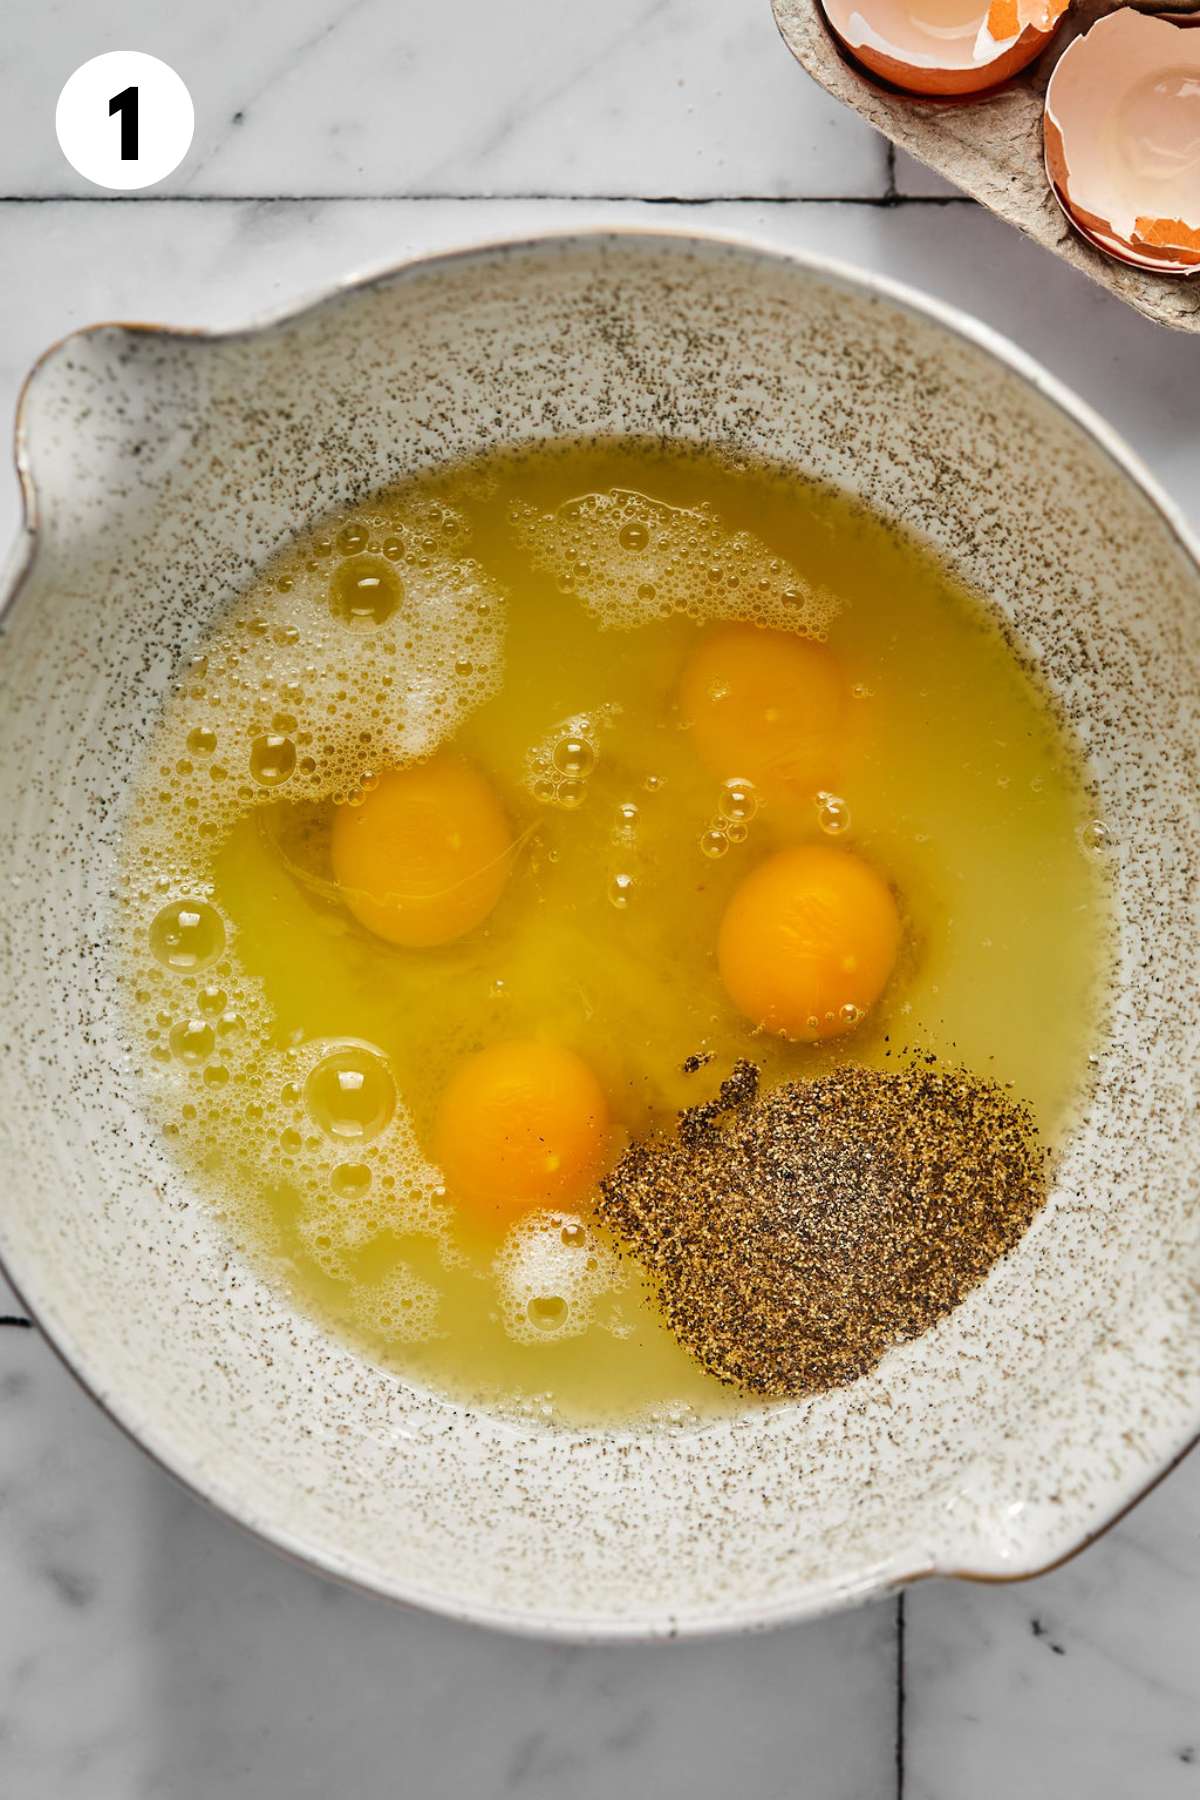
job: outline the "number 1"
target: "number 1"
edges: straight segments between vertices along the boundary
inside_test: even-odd
[[[109,117],[120,113],[120,157],[122,161],[136,161],[138,157],[138,87],[132,84],[110,99],[108,107]]]

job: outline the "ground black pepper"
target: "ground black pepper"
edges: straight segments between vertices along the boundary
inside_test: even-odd
[[[759,1097],[757,1069],[739,1063],[714,1099],[681,1113],[677,1133],[634,1143],[600,1185],[599,1214],[646,1269],[666,1319],[678,1339],[712,1375],[757,1395],[791,1397],[853,1380],[870,1369],[891,1346],[921,1334],[960,1302],[1022,1235],[1045,1198],[1044,1154],[1027,1110],[996,1082],[926,1059],[894,1072],[843,1066],[815,1080],[790,1082]]]

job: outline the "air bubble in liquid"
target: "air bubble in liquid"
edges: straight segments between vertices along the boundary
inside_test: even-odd
[[[566,1301],[561,1296],[536,1296],[528,1302],[527,1315],[531,1323],[541,1330],[556,1331],[566,1322],[569,1308]]]
[[[753,784],[745,780],[734,778],[724,784],[720,802],[720,810],[726,820],[742,823],[752,820],[758,809],[758,799]]]
[[[206,901],[185,899],[173,902],[161,909],[152,922],[149,931],[149,944],[154,955],[162,965],[178,973],[191,972],[209,965],[221,955],[225,946],[225,929],[219,914]]]
[[[281,785],[289,779],[296,767],[296,752],[294,744],[289,737],[273,732],[254,739],[250,753],[250,771],[255,781],[266,788]]]
[[[369,1190],[372,1178],[370,1170],[365,1164],[339,1164],[333,1171],[330,1180],[332,1190],[339,1198],[350,1199],[362,1197]]]
[[[849,830],[851,821],[849,807],[844,799],[832,793],[822,792],[816,796],[817,819],[820,829],[829,836],[841,836]]]
[[[353,625],[361,626],[381,625],[391,617],[403,598],[403,585],[391,564],[385,559],[363,555],[351,558],[336,569],[330,584],[330,606],[336,616]]]
[[[396,1093],[392,1075],[382,1055],[370,1046],[348,1043],[328,1052],[318,1061],[305,1081],[304,1102],[313,1121],[329,1136],[343,1141],[366,1142],[376,1137],[388,1125],[395,1109]]]
[[[560,740],[555,746],[552,756],[553,763],[560,774],[572,778],[586,778],[593,769],[595,762],[595,753],[591,745],[584,739],[572,736]]]
[[[212,1027],[202,1019],[185,1019],[176,1024],[170,1032],[170,1045],[175,1056],[185,1063],[196,1065],[204,1062],[213,1051],[215,1039]]]

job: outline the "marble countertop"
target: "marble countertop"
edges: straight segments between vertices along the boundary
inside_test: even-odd
[[[670,1647],[564,1648],[498,1638],[349,1594],[283,1562],[181,1493],[95,1410],[0,1288],[0,1795],[30,1800],[311,1800],[393,1793],[418,1800],[625,1793],[671,1800],[1135,1800],[1200,1797],[1200,1459],[1194,1457],[1082,1558],[1028,1585],[920,1585],[900,1600],[763,1638]],[[287,0],[167,8],[148,0],[9,0],[0,55],[0,411],[9,415],[30,360],[63,331],[105,316],[229,324],[420,249],[573,224],[624,220],[733,228],[886,272],[961,304],[1020,342],[1110,418],[1200,525],[1200,342],[1152,326],[911,164],[812,86],[778,42],[765,0],[458,0]],[[146,195],[108,199],[76,176],[57,150],[53,104],[66,75],[87,57],[111,48],[150,50],[181,71],[197,105],[196,141],[177,174]],[[15,481],[0,480],[0,538],[10,539],[18,517]]]

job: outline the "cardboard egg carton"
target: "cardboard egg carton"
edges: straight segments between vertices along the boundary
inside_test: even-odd
[[[1044,93],[1057,59],[1071,39],[1116,7],[1113,0],[1077,0],[1057,35],[1038,60],[996,92],[970,100],[926,100],[889,91],[853,67],[840,52],[824,20],[818,0],[772,0],[776,21],[785,42],[806,71],[836,98],[851,107],[896,144],[943,175],[969,195],[1151,319],[1175,329],[1200,332],[1200,276],[1157,275],[1112,261],[1081,238],[1069,225],[1048,183],[1043,162],[1042,121]],[[1167,0],[1139,8],[1175,16],[1200,12],[1200,0]]]

